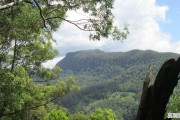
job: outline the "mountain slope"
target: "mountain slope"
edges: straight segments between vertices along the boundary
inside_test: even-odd
[[[136,79],[143,79],[146,73],[146,70],[151,63],[152,67],[156,74],[156,72],[162,64],[165,61],[171,58],[178,58],[179,55],[174,53],[160,53],[153,51],[149,50],[145,51],[138,50],[134,50],[126,52],[105,52],[98,50],[88,50],[84,51],[80,51],[76,52],[68,53],[64,59],[60,61],[57,65],[61,67],[64,71],[65,74],[72,74],[78,77],[77,81],[80,86],[83,87],[89,86],[112,79],[119,79],[123,80]]]
[[[85,51],[80,51],[66,54],[68,55],[56,65],[60,66],[64,70],[64,74],[71,74],[75,76],[78,84],[81,88],[80,92],[75,92],[68,95],[61,99],[61,103],[66,107],[72,112],[83,111],[87,113],[93,110],[97,107],[108,107],[113,109],[117,113],[120,120],[122,119],[131,120],[133,119],[136,113],[137,107],[139,101],[140,95],[142,88],[143,81],[145,77],[148,66],[151,64],[154,72],[153,77],[154,78],[163,62],[169,59],[173,58],[177,59],[179,56],[179,54],[171,53],[160,53],[153,51],[149,50],[145,51],[139,50],[134,50],[126,52],[105,52],[98,50],[89,50]]]
[[[148,64],[154,62],[162,61],[171,58],[176,58],[180,55],[173,53],[160,53],[153,51],[149,50],[145,51],[138,50],[134,50],[126,52],[105,52],[98,50],[88,50],[86,51],[80,51],[76,52],[68,53],[64,59],[57,63],[57,65],[61,67],[64,70],[70,70],[78,72],[84,70],[93,69],[97,69],[98,67],[102,67],[102,66],[111,64],[112,65],[119,65],[125,67],[126,67],[139,64]]]

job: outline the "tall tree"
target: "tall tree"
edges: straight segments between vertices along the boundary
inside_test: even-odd
[[[58,75],[62,72],[60,68],[56,67],[52,70],[43,68],[42,63],[52,58],[58,54],[58,52],[52,48],[52,32],[56,31],[59,27],[63,20],[75,26],[82,30],[90,32],[90,39],[96,40],[100,40],[101,37],[106,37],[111,36],[115,39],[125,39],[128,33],[127,27],[125,26],[122,31],[119,31],[116,26],[113,25],[113,15],[111,11],[113,7],[113,0],[1,0],[0,3],[0,81],[0,119],[14,119],[12,120],[26,119],[27,114],[42,107],[46,108],[47,105],[55,99],[63,96],[71,91],[79,89],[72,77],[68,77],[64,80]],[[82,19],[75,21],[66,19],[67,12],[72,10],[74,11],[80,9],[91,17],[87,19]],[[51,82],[54,80],[59,82]]]

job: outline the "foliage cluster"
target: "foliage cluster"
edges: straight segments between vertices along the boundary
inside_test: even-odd
[[[51,103],[58,98],[60,98],[72,91],[78,90],[79,89],[73,77],[69,76],[65,78],[61,78],[61,72],[62,70],[56,67],[51,70],[43,67],[42,63],[53,58],[58,54],[57,50],[54,50],[52,46],[53,41],[52,33],[57,30],[63,21],[70,23],[82,30],[90,32],[90,38],[94,40],[101,40],[99,38],[111,36],[115,39],[125,39],[128,32],[126,25],[123,30],[119,31],[113,23],[113,15],[111,11],[113,7],[113,0],[76,0],[72,1],[66,0],[61,1],[55,0],[50,1],[48,0],[1,0],[0,3],[0,82],[0,119],[5,120],[41,119],[46,115],[45,119],[57,113],[61,116],[65,115],[60,109],[51,114],[51,110],[58,106]],[[90,18],[77,20],[70,20],[66,19],[68,11],[75,11],[79,9],[90,16]],[[61,119],[67,119],[65,116]]]
[[[87,115],[86,115],[82,112],[77,112],[79,113],[72,114],[68,116],[64,111],[60,110],[55,110],[55,109],[53,110],[44,117],[44,120],[117,120],[117,116],[115,114],[111,109],[107,109],[97,108],[95,111]]]

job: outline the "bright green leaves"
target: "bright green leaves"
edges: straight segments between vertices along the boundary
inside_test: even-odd
[[[12,113],[19,110],[23,109],[24,104],[26,100],[29,95],[29,94],[27,90],[28,85],[31,83],[31,79],[29,78],[27,72],[23,69],[25,68],[20,67],[16,67],[13,73],[8,70],[2,70],[0,73],[1,78],[0,87],[1,92],[0,93],[0,108],[2,109],[3,113],[3,114],[7,114]]]
[[[40,64],[43,62],[54,57],[58,53],[52,49],[51,43],[48,39],[47,41],[40,38],[33,41],[28,41],[24,44],[18,44],[18,49],[16,53],[15,65],[13,70],[9,69],[9,67],[1,67],[0,70],[1,81],[0,86],[0,110],[1,108],[0,114],[0,118],[7,119],[17,119],[24,118],[28,113],[32,113],[29,119],[33,118],[34,116],[42,118],[46,113],[46,109],[42,107],[44,107],[50,103],[58,98],[62,97],[72,91],[79,89],[73,77],[68,77],[64,79],[60,78],[60,75],[62,71],[58,66],[51,70],[43,68]],[[38,109],[42,108],[37,115],[33,112],[35,109],[40,110]],[[42,82],[44,84],[38,84]],[[6,115],[8,117],[2,117]],[[12,61],[7,61],[9,63]],[[54,80],[53,82],[50,80]]]
[[[67,76],[65,80],[67,81],[67,87],[70,91],[75,90],[79,90],[80,89],[76,84],[75,78],[72,76]]]
[[[106,118],[106,116],[104,112],[101,108],[99,108],[95,110],[95,112],[90,115],[91,120],[105,120]]]
[[[23,3],[13,9],[14,11],[11,15],[4,17],[8,19],[8,22],[7,20],[5,21],[9,23],[4,24],[6,25],[8,24],[10,28],[10,31],[8,31],[11,37],[11,39],[22,40],[24,40],[22,41],[30,39],[32,40],[36,34],[40,34],[40,30],[43,28],[43,24],[42,24],[40,16],[39,18],[39,13],[36,8],[32,8],[32,7],[28,5]],[[10,10],[6,12],[10,12]]]
[[[98,108],[93,112],[89,114],[91,115],[85,115],[85,114],[81,112],[70,115],[69,116],[62,110],[61,109],[57,110],[54,109],[49,112],[44,118],[44,120],[117,120],[117,116],[115,114],[111,109],[106,109]]]
[[[55,87],[54,91],[51,92],[55,95],[59,95],[57,96],[62,97],[72,91],[79,90],[79,88],[76,83],[76,82],[73,77],[69,76],[63,81],[58,81],[56,85],[53,87]]]
[[[69,120],[69,118],[67,117],[65,112],[61,110],[52,110],[51,112],[47,114],[44,118],[44,120]]]
[[[106,109],[106,112],[107,120],[117,120],[117,116],[115,114],[112,110],[113,109]]]
[[[42,63],[47,61],[47,60],[51,59],[58,54],[57,50],[54,50],[52,47],[52,43],[50,41],[52,37],[48,34],[46,34],[44,33],[39,36],[35,37],[37,38],[30,41],[18,41],[19,44],[17,44],[16,56],[18,57],[16,62],[18,65],[22,65],[26,67],[30,66],[33,67],[40,67]]]
[[[117,40],[115,39],[120,40],[122,39],[122,40],[126,39],[128,34],[129,34],[128,25],[127,23],[123,28],[122,32],[121,30],[120,32],[119,30],[116,26],[114,27],[112,32],[113,40]]]
[[[74,114],[73,114],[69,116],[69,119],[72,120],[89,120],[89,115],[85,115],[83,112],[79,112]]]
[[[42,69],[44,68],[40,69],[39,74],[40,78],[44,81],[47,81],[48,83],[48,81],[57,79],[59,76],[59,74],[55,75],[57,74],[53,74],[55,73],[51,71],[53,70],[47,69]]]
[[[41,40],[38,40],[33,43],[27,45],[23,47],[22,51],[21,49],[22,53],[24,48],[25,50],[26,49],[27,52],[23,54],[26,55],[26,59],[28,60],[26,64],[29,65],[27,64],[32,64],[36,66],[41,66],[42,63],[47,61],[47,60],[51,59],[58,54],[58,52],[52,48],[51,43],[52,42],[47,42],[47,43]],[[41,38],[40,38],[38,39],[43,39]]]
[[[178,91],[179,90],[175,91],[175,92],[170,98],[169,103],[167,107],[167,112],[172,113],[178,113],[180,110],[180,95]]]
[[[91,112],[90,119],[91,120],[117,120],[117,117],[114,112],[110,109],[104,109],[104,110],[100,108],[97,108],[92,114]]]
[[[0,29],[0,62],[2,67],[7,68],[8,66],[15,65],[27,67],[41,66],[42,62],[46,62],[46,61],[55,57],[58,53],[56,49],[55,51],[52,47],[52,36],[51,32],[48,32],[43,29],[44,28],[41,17],[39,16],[39,12],[37,8],[25,3],[22,3],[17,6],[13,8],[13,12],[9,9],[6,10],[0,13],[2,17],[0,21],[1,28]],[[11,15],[6,15],[9,14]]]

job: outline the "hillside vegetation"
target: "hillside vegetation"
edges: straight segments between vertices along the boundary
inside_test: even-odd
[[[68,53],[64,59],[60,61],[57,65],[61,67],[64,71],[64,74],[71,74],[76,77],[77,82],[81,89],[80,91],[72,93],[62,98],[60,101],[65,107],[69,109],[70,112],[74,113],[78,111],[82,111],[85,113],[90,113],[98,107],[105,108],[111,108],[118,116],[118,120],[133,120],[136,114],[138,106],[144,79],[145,78],[148,66],[151,65],[153,69],[152,83],[159,69],[164,62],[169,59],[173,58],[177,59],[179,56],[179,54],[171,53],[161,53],[149,50],[144,51],[140,50],[134,50],[126,52],[105,52],[98,50],[88,50],[84,51],[80,51],[76,52]]]

